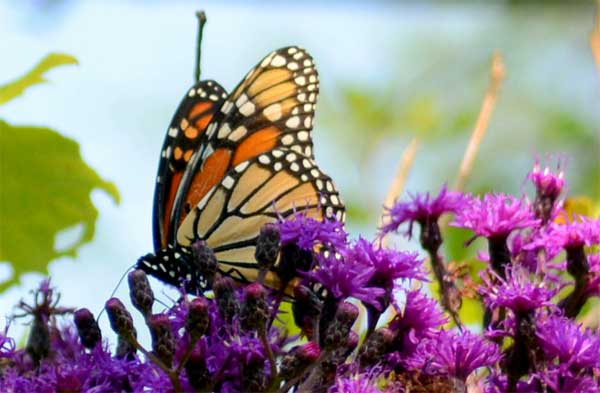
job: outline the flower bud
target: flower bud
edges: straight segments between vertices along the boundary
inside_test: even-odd
[[[145,318],[152,314],[152,306],[154,302],[154,295],[147,277],[146,273],[140,269],[136,269],[128,274],[128,281],[130,292],[130,298],[134,307],[140,311]]]
[[[281,257],[277,269],[278,276],[280,277],[283,282],[288,282],[292,279],[298,276],[298,271],[307,271],[311,268],[314,259],[313,254],[310,250],[304,250],[294,243],[289,243],[281,247]]]
[[[351,328],[357,318],[358,318],[359,312],[358,308],[354,305],[348,302],[344,302],[339,305],[334,318],[331,324],[327,328],[323,340],[325,349],[335,349],[344,346],[348,343],[348,339]]]
[[[89,349],[93,349],[101,340],[102,337],[100,328],[93,315],[87,308],[78,309],[74,314],[74,321],[77,328],[80,339],[83,346]]]
[[[292,305],[292,311],[296,325],[301,328],[304,333],[310,338],[313,336],[313,329],[315,325],[315,321],[319,318],[322,306],[322,302],[316,294],[306,286],[299,286],[294,288],[294,302]]]
[[[255,258],[258,263],[260,270],[268,270],[273,266],[274,266],[280,251],[280,236],[279,227],[274,224],[265,224],[261,229],[257,241],[255,252]]]
[[[265,372],[264,361],[253,360],[243,366],[242,371],[242,392],[260,392],[265,391],[267,383],[267,375]]]
[[[258,283],[252,283],[245,288],[245,296],[240,315],[240,320],[242,328],[246,330],[255,330],[260,332],[266,330],[266,324],[269,317],[269,307],[266,300],[267,293],[264,287]]]
[[[35,315],[30,334],[27,342],[26,351],[32,358],[36,366],[39,365],[40,361],[48,356],[50,349],[50,334],[48,326],[44,318],[38,315]]]
[[[213,251],[204,241],[199,240],[193,243],[191,247],[192,253],[192,263],[200,276],[206,279],[208,284],[208,288],[212,287],[218,268],[218,263]]]
[[[189,305],[189,308],[185,326],[186,331],[190,334],[193,342],[198,340],[201,337],[209,330],[210,326],[209,301],[203,297],[199,297],[192,300]]]
[[[361,366],[365,367],[373,365],[381,360],[381,356],[390,351],[393,342],[395,338],[395,333],[387,328],[383,327],[374,331],[358,351],[358,358]]]
[[[157,314],[151,316],[148,321],[148,326],[151,334],[153,353],[168,367],[172,367],[173,358],[175,351],[175,341],[168,316],[165,314]]]
[[[120,336],[126,339],[134,338],[134,332],[135,330],[132,317],[123,304],[118,298],[111,298],[106,302],[105,306],[112,329]]]
[[[135,359],[135,355],[137,350],[134,344],[128,340],[123,338],[122,336],[119,336],[117,344],[116,353],[116,359],[125,359],[130,361]],[[133,339],[137,339],[137,332],[134,328],[133,334]]]
[[[205,358],[201,351],[195,349],[192,353],[185,365],[185,368],[189,383],[197,391],[208,391],[207,387],[211,381],[211,375],[207,367]]]
[[[238,314],[239,306],[238,302],[235,296],[235,285],[233,280],[229,277],[222,277],[216,280],[215,280],[213,288],[220,315],[227,323],[231,323],[234,315]]]
[[[281,363],[279,375],[285,380],[289,380],[299,376],[312,364],[319,358],[321,351],[317,343],[313,342],[310,342],[301,346],[297,346],[291,349],[289,353],[284,356]]]

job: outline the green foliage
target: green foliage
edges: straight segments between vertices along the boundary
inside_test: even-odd
[[[53,68],[65,65],[73,65],[78,64],[77,59],[67,54],[55,53],[51,53],[39,62],[33,69],[23,76],[14,81],[0,87],[0,105],[4,104],[23,94],[26,89],[36,84],[39,84],[47,82],[43,75]]]
[[[75,256],[79,247],[93,238],[98,213],[90,198],[91,191],[98,188],[104,190],[118,203],[120,198],[115,184],[104,180],[90,167],[82,159],[78,143],[49,128],[29,126],[14,126],[0,119],[0,260],[12,263],[14,274],[9,280],[0,284],[0,291],[19,281],[20,277],[27,272],[46,272],[48,263],[53,259],[62,256]],[[50,54],[27,74],[18,80],[0,87],[0,104],[16,98],[32,85],[45,82],[44,73],[54,67],[66,64],[78,64],[72,56],[61,54]],[[80,239],[64,249],[57,250],[54,243],[57,233],[77,225],[82,228]]]

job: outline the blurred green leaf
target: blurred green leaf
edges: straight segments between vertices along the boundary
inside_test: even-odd
[[[44,74],[53,68],[65,65],[74,65],[79,63],[76,58],[67,54],[57,53],[51,53],[41,60],[33,69],[23,76],[14,81],[0,87],[0,105],[4,104],[23,94],[26,89],[36,84],[44,83],[48,80],[44,79]]]
[[[118,203],[119,194],[115,184],[104,180],[82,160],[78,144],[53,130],[41,127],[14,126],[0,120],[0,223],[0,260],[11,262],[14,269],[14,276],[8,281],[0,284],[0,291],[18,281],[21,275],[27,272],[46,272],[48,263],[53,259],[65,255],[74,256],[79,247],[93,238],[98,213],[90,198],[90,192],[97,188],[104,190]],[[82,234],[76,242],[65,249],[56,250],[54,244],[57,233],[78,224],[82,225]]]
[[[440,111],[433,97],[420,97],[410,102],[409,102],[404,114],[405,122],[408,129],[420,135],[426,136],[440,127],[441,119]]]

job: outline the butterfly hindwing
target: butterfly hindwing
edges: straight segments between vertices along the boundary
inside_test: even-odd
[[[313,159],[282,147],[240,164],[230,170],[220,183],[211,189],[186,218],[178,229],[177,242],[184,247],[199,239],[205,240],[214,251],[222,274],[230,275],[240,281],[252,281],[256,279],[258,272],[254,255],[257,237],[260,229],[264,224],[271,223],[295,213],[301,213],[319,220],[328,219],[344,220],[344,206],[331,179],[320,170]]]
[[[176,194],[181,182],[183,175],[195,152],[199,150],[203,144],[207,144],[206,128],[212,121],[214,116],[224,101],[227,95],[224,89],[214,81],[201,81],[192,87],[179,106],[169,126],[161,152],[154,198],[154,215],[153,220],[154,242],[155,252],[169,245],[173,245],[174,231],[172,227],[172,223]]]

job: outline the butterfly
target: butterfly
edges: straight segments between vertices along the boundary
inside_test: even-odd
[[[188,290],[199,292],[209,289],[206,281],[190,263],[190,247],[195,241],[202,240],[213,250],[218,261],[219,273],[244,283],[256,281],[259,272],[254,254],[260,228],[265,224],[275,222],[298,212],[317,219],[345,220],[345,207],[331,178],[321,171],[315,161],[311,134],[319,85],[317,72],[312,57],[303,49],[292,46],[273,51],[252,69],[230,95],[216,81],[208,80],[197,82],[182,100],[169,126],[161,152],[154,196],[153,224],[154,252],[139,259],[137,267],[166,283],[178,286],[185,280]],[[278,284],[276,273],[272,270],[265,281],[275,288]]]

